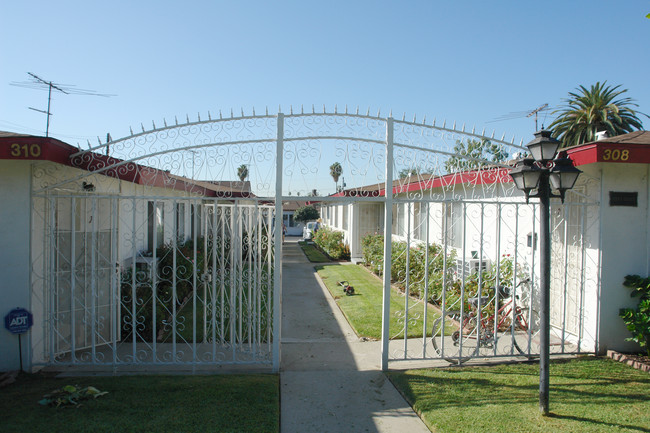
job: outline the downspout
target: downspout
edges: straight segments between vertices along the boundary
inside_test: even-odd
[[[600,331],[601,325],[600,320],[602,308],[602,285],[603,241],[603,217],[604,211],[603,209],[605,201],[605,193],[602,166],[599,170],[600,174],[600,196],[598,230],[598,267],[597,265],[598,273],[597,296],[596,332],[595,335],[594,349],[596,354],[600,354]]]

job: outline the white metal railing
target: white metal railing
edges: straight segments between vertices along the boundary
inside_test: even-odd
[[[456,251],[463,275],[447,275],[459,265],[445,256],[441,297],[437,302],[444,318],[452,295],[445,287],[457,284],[461,299],[468,291],[467,259],[492,266],[500,262],[500,254],[511,251],[517,264],[526,264],[533,276],[536,265],[534,254],[524,259],[522,237],[537,230],[535,205],[526,205],[509,180],[507,159],[527,149],[511,141],[443,122],[411,121],[349,111],[318,112],[310,111],[269,113],[190,120],[157,127],[71,154],[69,167],[46,163],[34,168],[32,263],[34,305],[42,308],[43,328],[33,336],[34,358],[44,363],[171,364],[267,363],[279,370],[282,271],[281,218],[283,200],[315,200],[332,207],[343,202],[353,216],[355,205],[375,203],[381,213],[373,216],[372,227],[383,224],[386,241],[383,260],[384,280],[382,368],[387,368],[389,361],[412,358],[412,343],[405,337],[396,352],[390,340],[408,334],[412,317],[422,315],[429,330],[434,316],[426,308],[414,315],[414,306],[424,307],[423,301],[406,297],[401,315],[405,327],[395,332],[388,327],[391,314],[388,298],[391,283],[423,286],[423,297],[429,300],[434,279],[427,270],[423,281],[414,280],[408,271],[402,281],[391,281],[392,240],[394,234],[406,241],[407,267],[411,260],[411,248],[437,238],[445,252]],[[589,253],[592,225],[589,204],[581,203],[583,219],[579,226],[559,217],[555,226],[565,228],[565,235],[556,241],[566,249],[556,254],[557,263],[579,254],[579,265],[560,279],[565,290],[582,291],[577,301],[565,294],[563,303],[579,312],[577,320],[565,308],[559,333],[563,350],[576,332],[579,346],[588,337],[582,314],[589,307],[585,290],[592,285]],[[328,169],[335,161],[342,165],[346,188],[336,192]],[[425,335],[417,352],[428,359],[447,355],[430,350],[431,338]],[[239,165],[247,165],[248,182],[219,182],[234,177]],[[196,263],[190,275],[178,274],[187,261]],[[194,243],[189,256],[180,256],[185,240]],[[214,261],[203,270],[196,268],[200,256]],[[159,257],[159,244],[167,245],[171,256]],[[356,242],[355,226],[348,225],[348,236]],[[191,324],[187,320],[183,308],[191,308]],[[188,300],[178,292],[191,287]],[[130,269],[130,281],[123,281],[122,274]],[[168,271],[160,262],[171,257]],[[484,285],[481,272],[477,284]],[[122,264],[131,257],[131,266]]]

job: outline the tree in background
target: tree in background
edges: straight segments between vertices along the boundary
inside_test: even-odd
[[[237,170],[237,175],[240,179],[242,182],[248,177],[249,173],[248,167],[246,165],[242,164]]]
[[[553,112],[559,116],[548,126],[554,136],[562,142],[562,147],[567,147],[577,145],[596,140],[596,132],[606,131],[610,137],[628,133],[642,128],[642,123],[633,107],[639,107],[630,97],[621,97],[628,89],[618,90],[620,85],[612,87],[606,85],[606,81],[602,83],[598,82],[588,89],[582,85],[577,88],[575,92],[569,92],[569,98],[563,100],[566,104],[560,109]]]
[[[338,181],[343,171],[341,164],[339,162],[335,162],[329,167],[330,169],[330,174],[335,182],[336,186],[336,191],[338,192],[339,191],[338,186]]]
[[[319,211],[315,207],[311,206],[304,206],[297,209],[294,213],[293,217],[295,221],[300,222],[307,223],[305,222],[317,220],[320,216]]]
[[[418,166],[415,167],[407,168],[401,170],[398,175],[398,178],[401,179],[409,177],[413,175],[429,175],[433,173],[432,169],[428,169]]]
[[[474,170],[489,164],[504,162],[510,157],[508,153],[501,145],[493,144],[489,139],[469,139],[465,141],[457,140],[455,145],[453,151],[457,156],[451,156],[445,163],[445,170],[449,173]]]

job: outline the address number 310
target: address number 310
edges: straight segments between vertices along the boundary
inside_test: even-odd
[[[15,143],[10,146],[10,151],[11,157],[18,158],[37,158],[41,156],[41,149],[40,145],[36,144],[19,144]]]

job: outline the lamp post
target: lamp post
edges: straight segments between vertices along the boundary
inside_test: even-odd
[[[540,410],[543,415],[549,415],[549,361],[550,339],[550,204],[550,198],[557,197],[564,201],[566,191],[572,189],[581,171],[574,167],[572,161],[565,156],[557,155],[560,142],[551,137],[551,131],[541,130],[534,134],[536,138],[527,145],[532,157],[519,160],[510,173],[516,187],[524,192],[527,203],[531,197],[540,199],[540,314],[541,318],[540,343],[540,371],[539,400]],[[557,190],[559,194],[554,194],[551,189]]]

